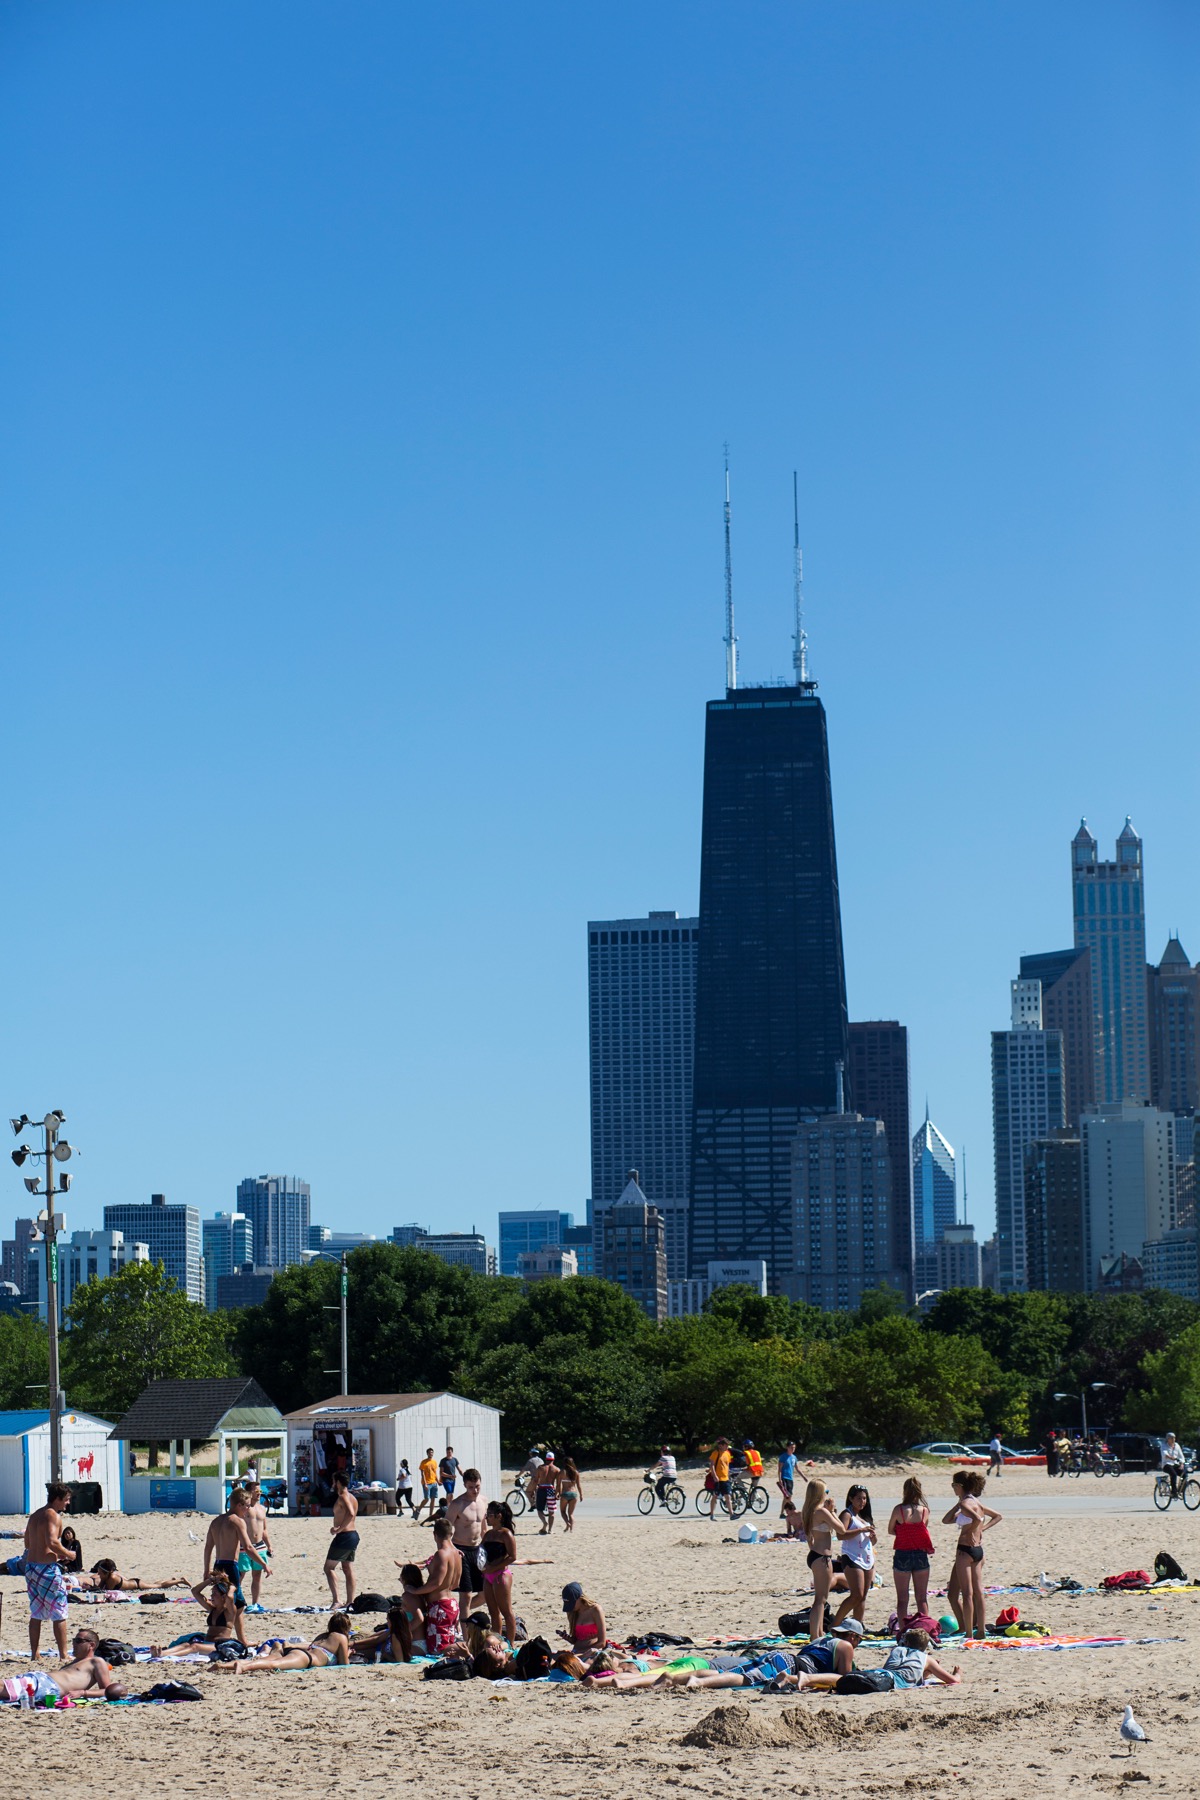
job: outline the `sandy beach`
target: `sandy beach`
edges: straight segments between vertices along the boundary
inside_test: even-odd
[[[949,1794],[965,1781],[984,1782],[990,1799],[1111,1790],[1149,1779],[1154,1793],[1189,1796],[1200,1790],[1200,1591],[1195,1594],[1013,1596],[1022,1613],[1059,1633],[1164,1638],[1157,1644],[1051,1650],[980,1648],[945,1653],[965,1666],[962,1687],[853,1698],[588,1692],[575,1687],[423,1683],[406,1669],[376,1668],[246,1679],[183,1664],[177,1672],[203,1690],[204,1703],[166,1707],[92,1706],[53,1715],[0,1709],[2,1761],[14,1793],[59,1796],[88,1790],[223,1796],[253,1780],[266,1790],[449,1789],[468,1800],[547,1778],[558,1791],[619,1799],[663,1786],[682,1798],[723,1786],[813,1794]],[[684,1474],[690,1504],[680,1517],[632,1513],[638,1473],[612,1470],[587,1477],[575,1534],[542,1537],[528,1516],[517,1524],[520,1554],[553,1557],[552,1566],[517,1569],[514,1600],[530,1631],[555,1641],[561,1585],[576,1579],[603,1605],[614,1637],[657,1629],[704,1639],[770,1632],[807,1587],[803,1552],[795,1545],[730,1543],[731,1526],[700,1519],[690,1501],[699,1477]],[[1014,1509],[987,1539],[989,1584],[1028,1582],[1047,1572],[1093,1586],[1107,1573],[1152,1564],[1160,1548],[1200,1577],[1200,1513],[1148,1511],[1150,1477],[1052,1482],[1032,1469],[989,1483],[989,1503]],[[201,1516],[100,1517],[77,1521],[88,1564],[106,1554],[140,1575],[200,1574]],[[301,1518],[274,1521],[275,1569],[263,1599],[276,1605],[327,1604],[321,1570],[329,1520]],[[393,1592],[396,1560],[428,1553],[429,1532],[405,1519],[362,1519],[359,1587]],[[72,1606],[72,1618],[137,1644],[175,1637],[201,1618],[196,1606]],[[3,1676],[28,1667],[24,1581],[3,1577]],[[898,1495],[903,1468],[863,1470],[881,1524]],[[1117,1730],[1127,1700],[1155,1741],[1127,1757]],[[250,1638],[308,1630],[309,1618],[273,1614],[247,1621]],[[866,1623],[882,1627],[894,1600],[886,1549]],[[954,1532],[937,1525],[934,1587],[945,1585]],[[949,1505],[948,1475],[920,1470],[936,1517]],[[160,1664],[129,1671],[136,1692],[164,1676]],[[839,1500],[853,1472],[844,1466],[826,1471]],[[865,1649],[862,1666],[878,1665],[883,1652]]]

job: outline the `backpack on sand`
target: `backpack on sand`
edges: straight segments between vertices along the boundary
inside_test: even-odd
[[[157,1683],[140,1697],[145,1701],[159,1700],[169,1702],[201,1701],[204,1697],[200,1690],[190,1683],[171,1681]]]
[[[1158,1552],[1154,1560],[1154,1575],[1155,1581],[1187,1582],[1188,1578],[1176,1560],[1166,1552]]]
[[[1105,1577],[1100,1585],[1104,1591],[1136,1591],[1148,1588],[1151,1584],[1151,1578],[1147,1570],[1128,1570],[1119,1574]]]

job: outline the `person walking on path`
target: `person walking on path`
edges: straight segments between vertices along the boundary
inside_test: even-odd
[[[358,1499],[349,1491],[349,1479],[344,1473],[334,1477],[335,1494],[331,1540],[324,1567],[324,1572],[335,1608],[339,1603],[336,1581],[336,1569],[341,1565],[346,1590],[345,1601],[347,1607],[352,1605],[356,1591],[356,1579],[353,1565],[360,1539],[355,1525],[358,1509]]]
[[[30,1610],[29,1633],[31,1656],[38,1657],[42,1622],[50,1622],[60,1660],[68,1661],[67,1617],[68,1613],[68,1594],[64,1571],[74,1563],[74,1552],[62,1543],[61,1518],[70,1504],[70,1491],[63,1483],[53,1483],[48,1487],[46,1503],[29,1515],[24,1534],[24,1571]]]
[[[566,1456],[562,1472],[560,1498],[564,1531],[571,1532],[574,1528],[574,1517],[576,1509],[583,1497],[582,1482],[577,1466],[571,1456]]]
[[[989,1462],[987,1472],[988,1476],[994,1474],[998,1477],[1003,1476],[1003,1447],[998,1434],[994,1432],[989,1443]]]
[[[562,1474],[556,1463],[554,1453],[547,1450],[543,1463],[534,1476],[535,1507],[542,1520],[540,1535],[547,1535],[552,1531],[562,1482]]]
[[[417,1510],[413,1503],[412,1494],[412,1478],[409,1464],[406,1458],[401,1458],[395,1479],[395,1486],[398,1515],[407,1503],[411,1514],[415,1517]]]

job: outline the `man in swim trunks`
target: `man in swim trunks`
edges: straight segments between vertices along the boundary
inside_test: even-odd
[[[267,1511],[262,1499],[261,1487],[256,1482],[247,1491],[246,1522],[253,1547],[260,1556],[270,1558],[272,1551],[267,1524]],[[239,1573],[252,1571],[250,1612],[261,1612],[260,1596],[264,1571],[262,1567],[253,1564],[244,1553],[238,1560]]]
[[[431,1656],[445,1656],[458,1640],[459,1611],[458,1592],[462,1578],[461,1572],[462,1554],[452,1544],[452,1527],[447,1519],[441,1519],[434,1523],[435,1552],[425,1565],[428,1578],[418,1592],[425,1610],[427,1650]]]
[[[30,1514],[24,1534],[24,1571],[30,1608],[29,1633],[31,1654],[38,1657],[42,1621],[51,1622],[59,1657],[67,1661],[67,1634],[68,1593],[64,1570],[74,1562],[74,1553],[61,1543],[61,1515],[67,1511],[70,1501],[70,1490],[60,1482],[49,1485],[46,1505]]]
[[[246,1492],[236,1487],[230,1494],[228,1511],[213,1519],[206,1537],[202,1580],[206,1578],[214,1568],[224,1574],[231,1584],[236,1604],[244,1608],[239,1561],[244,1556],[248,1567],[260,1567],[266,1574],[270,1573],[265,1557],[256,1550],[250,1536]]]
[[[440,1460],[438,1468],[438,1476],[448,1501],[453,1497],[460,1469],[459,1463],[453,1452],[453,1447],[448,1445],[445,1454]]]
[[[472,1595],[483,1591],[484,1581],[478,1552],[486,1521],[487,1504],[482,1494],[482,1476],[476,1468],[463,1471],[464,1492],[448,1500],[446,1517],[452,1528],[452,1543],[461,1553],[461,1573],[459,1585],[460,1607],[469,1612]]]
[[[74,1633],[70,1656],[53,1676],[40,1669],[29,1674],[8,1678],[0,1683],[0,1696],[18,1703],[24,1690],[35,1704],[47,1698],[68,1696],[75,1698],[97,1693],[110,1700],[127,1698],[128,1690],[116,1679],[109,1663],[96,1655],[99,1638],[91,1628],[81,1628]]]
[[[344,1574],[347,1608],[353,1603],[356,1591],[356,1579],[353,1564],[360,1539],[355,1524],[359,1502],[350,1491],[348,1475],[341,1473],[334,1477],[334,1503],[331,1541],[324,1566],[324,1571],[335,1607],[339,1602],[335,1572],[340,1564]]]

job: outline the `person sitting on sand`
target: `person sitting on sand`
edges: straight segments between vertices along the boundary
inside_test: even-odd
[[[330,1617],[328,1627],[307,1646],[297,1646],[272,1654],[234,1663],[232,1667],[235,1673],[274,1672],[281,1669],[307,1670],[334,1665],[347,1666],[350,1660],[352,1626],[348,1615],[343,1612],[333,1612]]]
[[[214,1662],[235,1661],[252,1653],[246,1641],[244,1627],[244,1608],[237,1603],[236,1591],[224,1572],[203,1578],[190,1590],[199,1604],[209,1606],[206,1631],[191,1633],[167,1647],[152,1646],[152,1657],[164,1660],[191,1657],[210,1647]],[[206,1591],[212,1589],[211,1603]]]
[[[24,1692],[34,1704],[52,1697],[76,1699],[95,1694],[113,1701],[128,1698],[128,1690],[115,1676],[110,1664],[96,1654],[99,1640],[96,1631],[82,1627],[73,1634],[70,1659],[63,1663],[52,1675],[40,1669],[24,1675],[6,1678],[0,1685],[0,1692],[7,1700],[19,1702]]]
[[[71,1526],[61,1528],[59,1541],[63,1549],[72,1552],[73,1561],[63,1567],[67,1576],[82,1574],[84,1566],[83,1550],[77,1535]]]
[[[555,1633],[570,1644],[572,1650],[579,1656],[589,1656],[605,1648],[608,1641],[605,1619],[601,1607],[586,1595],[578,1582],[567,1584],[562,1590],[562,1607],[567,1616],[567,1630]]]
[[[420,1591],[424,1585],[425,1577],[420,1567],[414,1563],[396,1564],[400,1569],[402,1588],[402,1609],[405,1613],[414,1643],[424,1644],[426,1628],[425,1612]]]
[[[378,1630],[355,1639],[353,1661],[358,1662],[411,1663],[413,1654],[413,1634],[410,1619],[404,1605],[389,1607],[386,1625]],[[421,1572],[413,1570],[418,1577]]]
[[[73,1585],[80,1591],[129,1592],[150,1592],[189,1585],[186,1577],[182,1575],[153,1581],[134,1576],[122,1575],[113,1559],[103,1558],[93,1565],[89,1574],[81,1575]]]

